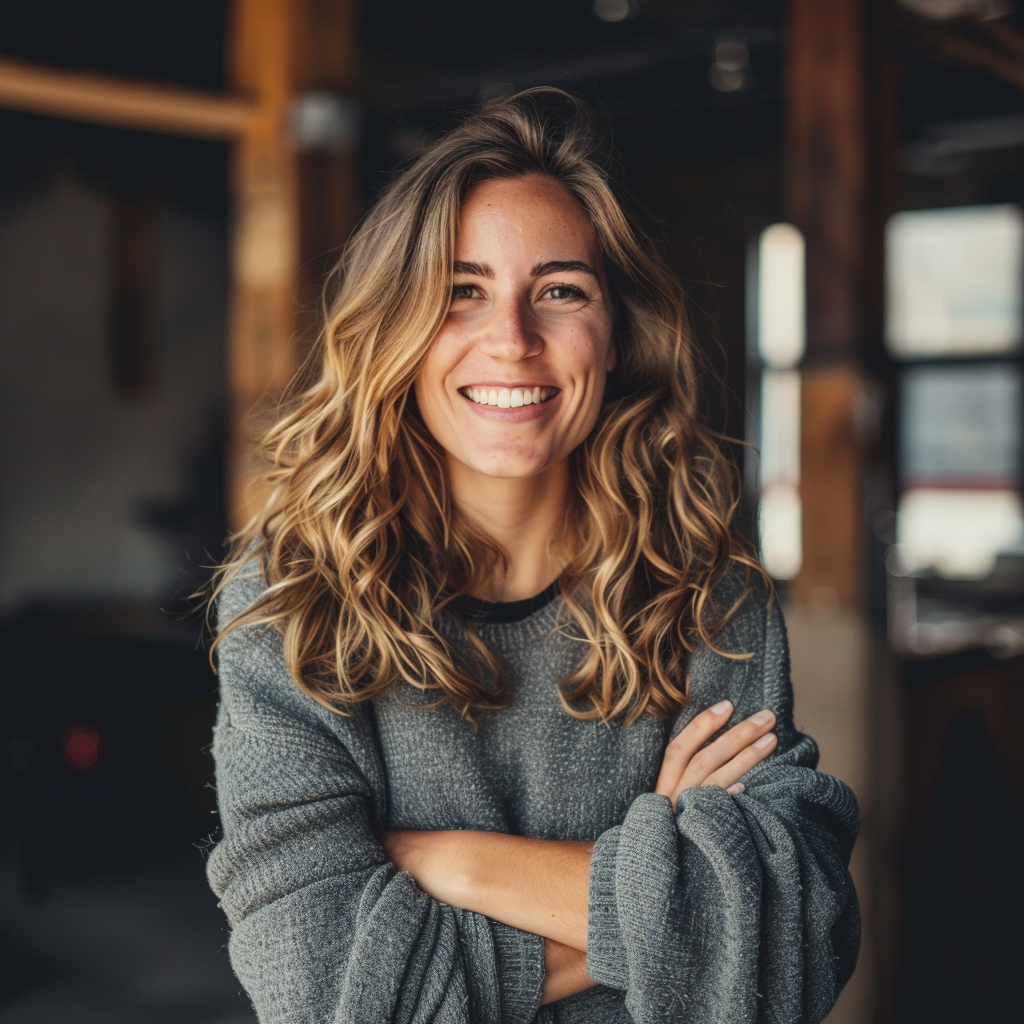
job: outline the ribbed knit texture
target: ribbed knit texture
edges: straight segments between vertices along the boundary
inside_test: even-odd
[[[692,702],[671,727],[646,716],[630,727],[574,720],[561,709],[554,685],[580,658],[579,642],[567,635],[561,598],[519,621],[478,627],[508,670],[512,704],[504,711],[480,714],[478,730],[407,685],[343,718],[303,695],[288,676],[277,631],[249,626],[229,633],[220,647],[221,706],[213,744],[224,836],[210,855],[208,875],[231,924],[231,961],[263,1024],[560,1022],[564,1024],[817,1022],[828,1012],[853,969],[859,942],[859,915],[847,865],[859,822],[856,800],[844,783],[818,772],[815,742],[794,730],[786,637],[778,605],[755,592],[717,639],[723,650],[752,653],[746,660],[725,659],[702,646],[690,659]],[[564,840],[597,840],[590,876],[587,970],[599,985],[542,1009],[543,941],[538,937],[434,900],[388,862],[376,838],[385,829],[477,829]],[[746,792],[736,798],[713,786],[685,792],[676,814],[667,799],[651,794],[666,740],[702,709],[724,697],[736,704],[734,722],[766,706],[778,715],[776,753],[745,776]],[[231,583],[221,599],[220,622],[226,622],[259,598],[263,584],[254,574]],[[737,581],[722,583],[720,598],[729,601]]]

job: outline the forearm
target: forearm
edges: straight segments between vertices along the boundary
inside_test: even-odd
[[[471,833],[470,847],[467,851],[469,872],[463,872],[462,904],[465,908],[585,952],[587,939],[587,907],[590,858],[594,843],[539,840],[493,833]]]
[[[399,868],[410,871],[422,889],[437,899],[585,952],[587,929],[587,897],[592,843],[531,839],[499,833],[469,831],[407,832],[388,833],[383,840],[389,855]]]

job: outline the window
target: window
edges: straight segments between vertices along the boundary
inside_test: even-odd
[[[933,572],[945,578],[983,578],[991,572],[998,554],[1020,543],[1024,530],[1020,493],[1021,375],[1016,353],[1021,347],[1024,246],[1024,216],[1017,206],[1003,205],[905,212],[891,217],[886,230],[887,346],[900,363],[897,534],[899,565],[904,572]]]
[[[761,233],[757,246],[754,326],[758,388],[759,495],[759,529],[762,558],[769,573],[778,579],[792,578],[799,570],[802,558],[800,483],[800,376],[797,367],[805,351],[805,246],[802,234],[793,225],[781,223],[770,226]]]

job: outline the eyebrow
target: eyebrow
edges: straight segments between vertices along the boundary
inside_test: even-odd
[[[536,264],[531,270],[531,276],[537,277],[560,272],[581,272],[586,273],[599,280],[598,275],[594,269],[584,261],[576,260],[557,260]]]
[[[581,272],[586,273],[599,280],[599,276],[593,268],[584,261],[576,260],[556,260],[535,264],[531,270],[531,277],[538,277],[553,273],[564,272]],[[454,274],[468,274],[491,279],[495,277],[494,271],[489,265],[468,261],[455,261],[453,268]]]
[[[453,268],[454,274],[466,274],[484,277],[489,279],[493,279],[495,275],[493,270],[489,265],[465,261],[455,261]]]

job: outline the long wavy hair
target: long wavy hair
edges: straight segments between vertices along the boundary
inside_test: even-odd
[[[233,548],[215,581],[213,599],[231,578],[248,570],[261,572],[268,586],[258,603],[221,628],[215,642],[242,624],[269,624],[283,632],[286,663],[298,686],[325,706],[343,713],[404,681],[467,716],[506,705],[503,669],[457,601],[508,556],[460,514],[453,501],[443,451],[427,430],[414,403],[413,383],[449,308],[459,208],[470,189],[482,181],[540,173],[560,183],[587,214],[601,250],[615,308],[614,343],[618,359],[592,434],[570,455],[574,493],[563,524],[570,559],[559,577],[566,613],[561,626],[582,643],[578,668],[559,682],[562,704],[573,717],[635,720],[645,712],[667,719],[687,703],[686,657],[700,640],[714,647],[714,632],[731,616],[763,569],[733,525],[739,487],[721,437],[701,423],[697,358],[680,287],[617,200],[603,159],[603,135],[586,105],[559,89],[529,89],[475,111],[396,176],[352,236],[339,263],[338,286],[314,355],[315,381],[294,387],[281,417],[263,439],[270,496],[261,511],[233,538]],[[710,598],[716,583],[737,563],[745,567],[746,590],[727,608]],[[441,626],[443,611],[456,630]]]

